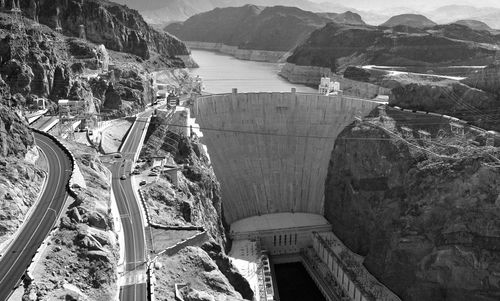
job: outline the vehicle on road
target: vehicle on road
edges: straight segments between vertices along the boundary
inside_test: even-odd
[[[125,180],[126,179],[126,175],[122,175],[120,178],[121,180]]]
[[[118,153],[113,156],[116,158],[122,158],[122,155],[119,153]]]

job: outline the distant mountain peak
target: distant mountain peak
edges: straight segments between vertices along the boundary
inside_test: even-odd
[[[474,30],[483,30],[490,31],[493,29],[485,23],[477,20],[459,20],[453,23],[466,26]]]
[[[366,24],[360,15],[356,13],[349,11],[347,11],[343,13],[319,13],[317,14],[330,20],[336,23],[355,25],[366,25]]]
[[[417,14],[403,14],[397,15],[392,17],[387,21],[380,26],[386,27],[407,26],[417,28],[423,28],[436,26],[437,24],[429,19],[423,15]]]

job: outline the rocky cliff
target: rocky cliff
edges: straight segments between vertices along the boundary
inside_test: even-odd
[[[350,23],[362,22],[360,17],[352,13],[323,15],[305,11],[298,8],[279,6],[265,8],[252,5],[247,5],[242,7],[218,8],[211,11],[194,16],[182,23],[172,24],[166,27],[165,30],[184,40],[190,41],[220,43],[231,46],[235,46],[241,49],[276,51],[288,51],[307,38],[312,31],[321,27],[329,22]]]
[[[22,20],[25,24],[24,29],[12,25],[12,15],[0,12],[0,75],[10,88],[11,94],[15,96],[18,94],[23,97],[15,97],[27,107],[33,106],[32,100],[41,97],[49,99],[54,103],[60,99],[80,100],[89,99],[94,106],[96,111],[99,107],[105,113],[114,116],[122,116],[141,109],[154,98],[152,79],[149,73],[152,69],[184,66],[182,59],[178,57],[162,57],[157,54],[146,61],[135,55],[107,50],[103,45],[96,45],[87,40],[71,37],[67,37],[54,31],[45,25],[34,26],[35,22],[26,18]],[[102,70],[103,62],[107,60],[113,64],[109,72]],[[48,109],[55,110],[56,106],[52,103]]]
[[[333,226],[334,232],[355,252],[365,257],[364,264],[375,276],[404,300],[455,300],[497,300],[500,296],[500,217],[499,189],[500,175],[495,158],[499,158],[500,154],[495,148],[475,146],[451,134],[448,122],[435,117],[382,109],[363,122],[350,125],[338,136],[330,161],[325,194],[325,214]],[[419,140],[418,130],[428,131],[433,140]],[[410,128],[411,136],[403,132],[401,127]],[[476,139],[477,135],[468,135],[468,139]]]
[[[63,33],[72,36],[80,36],[80,25],[84,26],[86,38],[90,41],[99,44],[103,44],[108,48],[116,51],[132,53],[148,60],[155,53],[168,58],[172,58],[177,55],[188,55],[187,49],[184,44],[175,38],[165,33],[154,30],[146,23],[138,12],[127,7],[105,0],[98,0],[80,1],[76,0],[64,1],[41,0],[37,1],[29,0],[21,0],[21,7],[33,18],[37,17],[41,23],[54,29],[60,25]]]
[[[25,120],[21,118],[15,113],[15,109],[8,106],[9,102],[14,103],[10,98],[8,87],[0,79],[0,209],[0,254],[5,246],[3,243],[9,240],[10,236],[17,230],[23,221],[28,211],[36,200],[43,184],[43,180],[45,176],[43,172],[45,166],[36,147],[34,147],[34,138]]]

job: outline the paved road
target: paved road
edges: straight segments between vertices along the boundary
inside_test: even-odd
[[[0,261],[0,301],[7,300],[13,289],[19,281],[25,272],[37,250],[45,238],[54,226],[68,196],[66,187],[71,174],[71,163],[70,158],[66,156],[65,152],[54,143],[51,139],[39,134],[35,134],[35,139],[37,144],[45,154],[49,162],[49,170],[46,187],[41,198],[29,219],[23,226],[18,236],[13,242],[3,257]]]
[[[146,261],[147,262],[144,222],[142,219],[140,208],[140,200],[136,200],[130,177],[130,173],[133,167],[135,154],[140,151],[139,147],[141,143],[142,134],[146,129],[147,119],[151,112],[147,112],[138,116],[147,116],[137,118],[128,135],[121,149],[122,157],[116,160],[111,169],[113,175],[112,180],[112,185],[122,222],[125,238],[125,285],[121,287],[120,294],[120,300],[147,301],[146,273],[147,268]],[[125,180],[119,179],[123,175],[127,175]]]

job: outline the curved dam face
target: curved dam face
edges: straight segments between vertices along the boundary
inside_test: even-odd
[[[249,217],[283,212],[323,214],[324,200],[324,185],[331,153],[337,136],[346,126],[354,121],[356,116],[364,117],[380,103],[350,97],[292,93],[257,93],[239,94],[232,94],[204,96],[198,98],[194,106],[194,114],[203,134],[202,142],[206,145],[216,174],[221,184],[224,212],[227,223],[231,224],[236,221]]]

